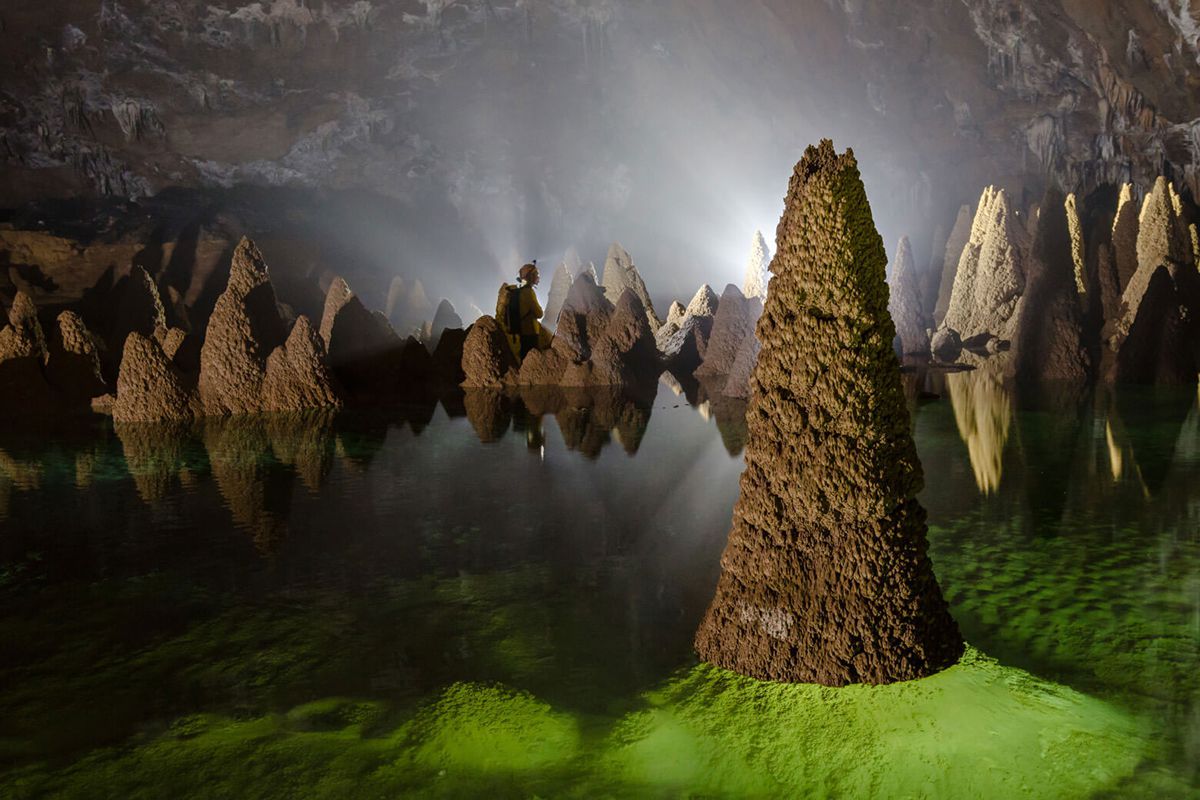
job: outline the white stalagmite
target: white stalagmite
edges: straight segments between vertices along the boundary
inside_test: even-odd
[[[1086,296],[1088,289],[1086,278],[1085,251],[1082,225],[1075,194],[1071,193],[1066,195],[1065,202],[1066,217],[1070,239],[1076,289],[1078,295],[1082,298]]]
[[[892,317],[900,344],[902,354],[915,353],[929,353],[929,342],[922,314],[917,280],[916,267],[908,237],[904,236],[900,239],[889,279],[890,289],[888,310]]]
[[[743,291],[746,298],[758,297],[765,300],[767,295],[769,279],[770,252],[761,231],[756,231],[744,278]]]
[[[564,262],[556,270],[551,281],[545,312],[542,323],[553,329],[557,324],[557,320],[574,279],[569,265]]]
[[[629,288],[641,302],[652,330],[656,331],[663,326],[655,311],[645,284],[629,254],[620,244],[614,243],[609,249],[604,269],[603,286],[606,297],[615,305],[625,290]]]
[[[950,302],[960,259],[969,239],[972,228],[972,208],[968,205],[962,205],[960,209],[944,250],[942,271],[934,313],[934,326],[939,327],[945,318]]]

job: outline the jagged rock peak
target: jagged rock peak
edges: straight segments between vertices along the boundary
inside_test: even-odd
[[[1019,316],[1020,305],[1026,282],[1026,258],[1028,243],[1026,232],[1013,214],[1005,190],[988,187],[983,192],[972,227],[971,235],[961,257],[948,309],[943,324],[957,330],[964,340],[987,333],[1011,342]]]
[[[1087,281],[1086,251],[1083,233],[1083,228],[1076,197],[1074,193],[1068,193],[1065,198],[1064,205],[1069,236],[1075,283],[1077,293],[1081,298],[1086,297],[1089,289]]]
[[[748,436],[740,495],[715,597],[696,636],[696,650],[705,661],[760,679],[825,684],[886,683],[922,677],[955,663],[964,645],[940,591],[927,554],[925,514],[916,497],[923,483],[892,340],[895,331],[887,312],[886,259],[853,154],[837,154],[828,140],[808,149],[791,178],[785,211],[780,223],[772,286],[759,327],[762,339],[746,415]]]
[[[206,414],[218,415],[254,412],[261,407],[262,384],[268,355],[285,340],[285,328],[277,306],[266,263],[257,247],[248,238],[243,238],[234,252],[227,287],[218,299],[210,318],[200,356],[199,396]]]
[[[898,244],[891,276],[888,308],[895,326],[902,354],[926,354],[929,350],[929,341],[921,308],[916,267],[908,237],[903,235]]]
[[[748,298],[757,297],[761,299],[766,299],[769,279],[770,252],[764,237],[761,231],[756,231],[746,269],[743,287],[744,295]]]
[[[193,395],[186,387],[186,383],[156,340],[133,331],[128,337],[125,343],[117,381],[117,394],[112,408],[113,418],[116,423],[174,421],[191,419],[196,411]]]
[[[502,330],[494,318],[486,315],[476,320],[469,331],[463,349],[462,366],[465,377],[461,385],[465,388],[496,388],[518,384],[520,367]]]
[[[1153,268],[1163,264],[1182,265],[1194,265],[1194,259],[1189,235],[1180,216],[1181,203],[1172,186],[1163,176],[1156,179],[1153,189],[1145,196],[1138,220],[1137,251],[1138,268]]]
[[[302,315],[298,317],[285,343],[273,351],[268,357],[262,387],[262,411],[299,411],[308,409],[340,407],[341,402],[334,387],[334,381],[326,360],[324,343],[314,330],[308,318]]]
[[[574,280],[570,267],[564,262],[558,266],[551,280],[543,322],[550,326],[556,326],[558,318]]]
[[[442,298],[436,310],[431,324],[429,341],[431,347],[435,348],[442,334],[448,328],[463,328],[463,321],[449,300]]]
[[[1135,198],[1133,184],[1126,183],[1121,186],[1116,213],[1114,217],[1112,233],[1113,247],[1113,257],[1119,282],[1119,293],[1123,293],[1138,268],[1138,256],[1137,245],[1139,233],[1139,222],[1140,210]]]
[[[8,324],[0,333],[0,359],[36,357],[42,364],[46,361],[48,354],[44,332],[38,320],[36,306],[31,298],[23,291],[18,291],[8,312]]]
[[[714,317],[719,307],[719,298],[708,283],[700,287],[687,306],[685,312],[685,316],[696,317]],[[765,298],[765,295],[757,295]]]
[[[941,277],[934,312],[934,327],[940,327],[948,310],[960,259],[970,238],[973,222],[973,213],[970,205],[964,205],[960,208],[944,250]]]
[[[336,276],[331,282],[327,291],[319,330],[319,334],[325,343],[327,350],[330,344],[333,328],[339,312],[354,296],[352,291],[346,281],[341,276]]]
[[[703,362],[693,373],[698,378],[708,378],[728,375],[733,365],[745,336],[754,334],[754,325],[762,306],[758,298],[747,299],[736,285],[728,283],[719,301]]]
[[[80,316],[75,311],[67,310],[60,313],[57,319],[57,329],[48,346],[47,380],[64,397],[73,401],[85,401],[105,393],[107,387],[103,378],[99,353],[95,338]]]
[[[672,302],[668,310],[668,317],[661,330],[665,330],[669,329],[678,330],[682,324],[687,314],[687,308],[677,300]]]
[[[609,301],[616,305],[625,289],[630,289],[635,293],[645,309],[652,328],[656,331],[662,324],[655,311],[645,284],[630,255],[619,243],[614,243],[610,246],[604,267],[603,284],[605,294]]]

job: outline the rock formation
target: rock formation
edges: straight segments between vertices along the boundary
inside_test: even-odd
[[[30,297],[22,291],[18,291],[8,314],[8,324],[0,332],[0,410],[10,414],[36,415],[52,411],[55,399],[44,375],[48,354],[44,333],[38,320],[36,307]]]
[[[1083,312],[1080,296],[1082,285],[1082,259],[1078,260],[1075,244],[1077,226],[1071,224],[1071,206],[1059,192],[1050,191],[1043,201],[1028,266],[1027,289],[1013,347],[1013,372],[1025,383],[1049,380],[1082,383],[1087,381],[1091,372],[1091,360],[1084,341]]]
[[[72,405],[87,405],[91,398],[100,396],[107,391],[107,385],[103,377],[98,348],[94,337],[77,313],[68,310],[59,314],[57,321],[57,328],[49,338],[46,376],[49,383],[63,400]]]
[[[751,334],[744,337],[730,371],[722,392],[724,396],[742,399],[748,399],[750,394],[750,382],[761,349],[761,345],[756,335]]]
[[[108,350],[114,355],[115,363],[119,364],[121,352],[129,333],[137,332],[146,337],[152,336],[157,328],[167,326],[166,314],[157,285],[142,266],[133,266],[128,275],[121,279],[113,289],[113,297],[108,301],[115,304],[107,334]]]
[[[1134,197],[1133,185],[1126,183],[1121,186],[1116,213],[1112,227],[1113,258],[1119,280],[1119,294],[1124,292],[1138,267],[1138,249],[1137,251],[1139,207]]]
[[[662,370],[658,352],[645,308],[633,290],[626,290],[620,297],[603,332],[592,344],[589,359],[569,365],[562,379],[562,385],[570,387],[631,385],[655,379]]]
[[[156,339],[132,332],[125,343],[117,383],[117,395],[112,407],[113,420],[117,423],[166,422],[192,419],[200,409],[198,400],[188,387],[188,383],[172,363]]]
[[[402,278],[397,276],[390,282],[383,315],[393,329],[403,335],[407,335],[417,329],[427,320],[433,307],[426,294],[423,285],[419,279],[409,284]]]
[[[267,356],[285,341],[285,332],[266,264],[259,249],[244,237],[234,252],[227,287],[218,299],[210,318],[200,356],[199,397],[207,414],[223,415],[256,411],[260,409]]]
[[[668,316],[663,326],[658,333],[666,332],[668,333],[679,329],[686,315],[686,308],[683,304],[676,300],[671,303],[668,310]]]
[[[1083,228],[1075,194],[1069,193],[1063,203],[1066,216],[1066,222],[1070,239],[1070,249],[1077,295],[1084,304],[1090,288],[1087,282],[1086,252],[1083,234]],[[1057,226],[1058,211],[1055,207],[1053,214]],[[1045,200],[1042,205],[1043,212],[1049,208]],[[1039,227],[1046,222],[1039,218]]]
[[[955,330],[943,327],[934,333],[931,343],[931,354],[936,361],[945,364],[951,364],[957,361],[963,350],[963,344],[961,338]]]
[[[917,271],[908,237],[904,235],[899,241],[894,264],[890,271],[889,312],[896,328],[900,355],[915,354],[924,355],[929,353],[929,341],[921,308]]]
[[[604,268],[603,283],[605,295],[611,303],[616,304],[626,289],[632,290],[645,309],[652,330],[657,331],[663,324],[656,313],[644,282],[630,256],[619,244],[615,243],[609,249]]]
[[[765,240],[761,231],[756,231],[745,273],[743,292],[745,297],[766,300],[769,280],[770,253]]]
[[[732,367],[745,336],[753,334],[756,320],[762,309],[762,304],[757,298],[747,299],[735,285],[729,283],[721,296],[713,322],[712,329],[703,363],[694,371],[694,375],[701,379],[728,375]]]
[[[428,344],[431,351],[435,350],[442,334],[447,329],[462,329],[463,321],[449,300],[443,298],[438,305],[431,324]]]
[[[405,344],[390,327],[384,317],[370,312],[340,276],[329,285],[319,333],[326,346],[329,364],[335,377],[350,399],[356,402],[371,403],[392,400],[406,387],[407,379],[403,366]]]
[[[926,676],[956,662],[964,645],[938,586],[927,552],[924,511],[916,498],[923,482],[892,344],[895,332],[886,308],[885,256],[852,152],[839,156],[826,140],[817,148],[809,148],[793,175],[779,232],[779,252],[773,263],[773,285],[759,329],[763,337],[747,414],[749,435],[740,495],[715,597],[695,638],[702,659],[759,679],[827,684],[886,683]]]
[[[551,328],[556,328],[559,315],[566,300],[574,279],[568,265],[564,262],[558,266],[551,280],[547,302],[544,312],[543,324]]]
[[[943,324],[957,331],[965,341],[986,333],[1011,342],[1020,316],[1020,306],[1026,283],[1026,234],[1010,208],[1005,190],[988,187],[982,195],[967,244],[961,257],[950,302]]]
[[[468,333],[463,347],[462,366],[464,377],[461,385],[466,388],[496,389],[517,384],[520,367],[502,330],[494,318],[485,315],[476,320]]]
[[[709,284],[704,284],[697,291],[685,309],[684,317],[714,317],[719,307],[719,299]]]
[[[999,489],[1003,470],[1004,454],[1012,418],[1012,405],[1005,379],[997,370],[985,368],[947,375],[946,381],[959,434],[967,447],[969,459],[979,492],[985,496]]]
[[[1151,191],[1145,197],[1138,220],[1138,231],[1136,248],[1138,269],[1153,268],[1163,264],[1189,265],[1194,267],[1195,263],[1189,234],[1179,212],[1179,202],[1172,185],[1160,176]]]
[[[672,313],[667,322],[656,334],[656,345],[669,368],[681,374],[691,374],[704,360],[715,314],[719,306],[719,299],[706,283],[696,293],[686,308],[675,302],[672,306]]]
[[[949,307],[960,260],[970,238],[973,218],[970,205],[964,205],[960,208],[954,225],[947,241],[944,253],[941,276],[933,318],[935,328],[941,326]]]
[[[559,317],[555,340],[559,339],[583,360],[590,357],[592,343],[599,337],[607,326],[614,307],[589,274],[583,273],[572,285]]]
[[[311,409],[340,407],[341,402],[334,387],[334,380],[325,358],[324,343],[313,329],[307,317],[299,316],[284,344],[277,348],[268,356],[262,386],[261,411],[300,411]]]

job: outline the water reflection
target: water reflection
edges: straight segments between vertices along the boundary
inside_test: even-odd
[[[993,492],[999,487],[1003,472],[1004,452],[1008,441],[1012,415],[1012,399],[1002,377],[984,369],[947,374],[946,381],[959,433],[967,446],[970,462],[979,491],[985,495]]]

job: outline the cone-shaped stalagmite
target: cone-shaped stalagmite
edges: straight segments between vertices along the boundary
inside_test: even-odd
[[[1134,196],[1134,190],[1132,184],[1123,184],[1119,194],[1118,205],[1113,224],[1112,236],[1113,244],[1113,259],[1119,282],[1119,293],[1125,290],[1138,267],[1138,254],[1137,250],[1139,207]]]
[[[573,277],[565,262],[558,266],[551,280],[547,303],[542,323],[551,327],[556,327],[558,318],[565,302],[573,281]]]
[[[925,514],[916,497],[924,481],[910,430],[897,359],[892,348],[894,328],[886,309],[885,256],[852,152],[838,156],[828,140],[818,148],[809,148],[793,175],[774,260],[772,287],[757,331],[762,347],[751,383],[745,470],[717,593],[695,640],[698,653],[711,663],[762,679],[842,685],[855,682],[884,683],[926,676],[955,662],[964,645],[938,586],[926,551]]]
[[[934,327],[940,326],[945,317],[949,306],[960,259],[970,237],[973,217],[970,205],[963,205],[959,210],[956,221],[946,244],[941,276],[934,313]]]
[[[902,354],[914,353],[927,354],[929,350],[929,341],[921,309],[916,267],[908,237],[904,236],[900,240],[890,278],[889,310],[896,328]]]
[[[748,298],[756,297],[765,300],[767,294],[769,278],[768,269],[770,262],[770,254],[761,230],[756,232],[746,270],[743,287],[744,295]]]
[[[614,243],[609,250],[604,268],[603,283],[605,294],[609,301],[615,305],[623,292],[627,289],[632,290],[644,307],[652,330],[657,330],[663,324],[655,311],[645,284],[629,253],[622,248],[620,244]]]

